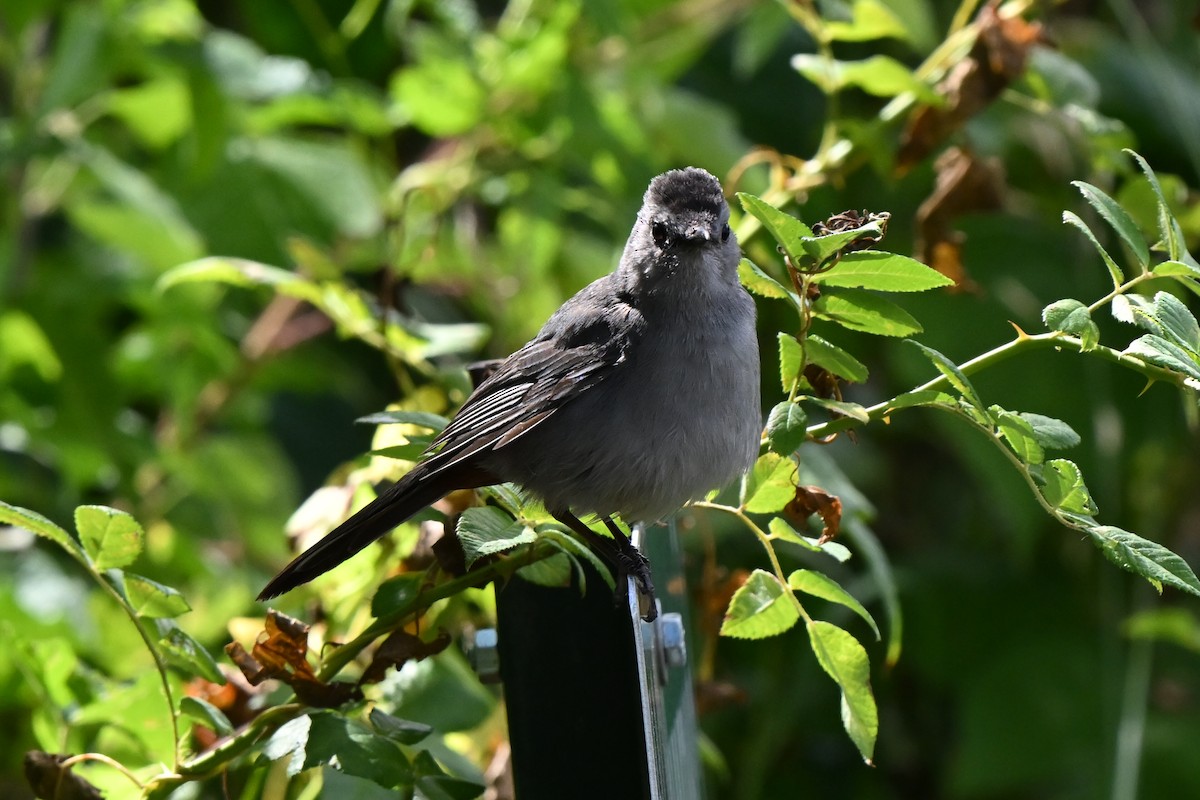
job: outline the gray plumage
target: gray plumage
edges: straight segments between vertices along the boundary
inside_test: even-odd
[[[432,454],[387,491],[296,559],[263,589],[261,600],[277,595],[328,571],[451,490],[512,481],[543,500],[551,513],[578,530],[577,514],[618,515],[628,521],[654,521],[744,473],[757,456],[760,435],[759,366],[754,303],[737,281],[739,247],[728,226],[729,211],[716,178],[701,169],[691,168],[660,174],[650,185],[617,269],[586,287],[556,311],[533,340],[503,361],[478,387],[431,447]]]

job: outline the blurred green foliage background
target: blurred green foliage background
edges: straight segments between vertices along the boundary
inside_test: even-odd
[[[283,526],[306,497],[370,448],[372,429],[352,422],[401,398],[446,413],[465,395],[464,363],[511,352],[569,295],[613,266],[650,177],[690,163],[718,173],[730,191],[782,192],[792,159],[826,155],[794,194],[808,223],[850,207],[892,212],[889,250],[916,249],[922,206],[939,177],[936,147],[900,174],[895,159],[904,116],[885,120],[876,76],[829,99],[789,59],[827,47],[795,11],[848,19],[851,4],[697,0],[445,0],[198,0],[4,0],[0,31],[0,498],[66,523],[81,502],[128,509],[148,530],[139,572],[181,589],[194,609],[181,624],[217,653],[242,615],[262,615],[252,596],[289,553]],[[1195,604],[1108,567],[1095,550],[1053,525],[999,455],[948,419],[917,410],[827,449],[878,514],[873,523],[896,573],[904,615],[903,655],[893,668],[871,650],[882,724],[875,768],[864,768],[840,728],[836,694],[798,634],[755,643],[713,639],[712,608],[729,573],[762,565],[757,541],[694,512],[686,523],[701,625],[696,633],[712,798],[1155,798],[1200,796],[1193,744],[1200,739],[1200,629]],[[1166,0],[1009,5],[1044,26],[1023,73],[948,138],[1003,175],[989,208],[949,205],[971,291],[904,298],[930,345],[961,362],[1010,338],[1010,323],[1035,332],[1043,305],[1066,296],[1089,302],[1107,292],[1105,269],[1060,211],[1086,208],[1068,182],[1080,178],[1106,187],[1132,210],[1150,207],[1119,147],[1135,146],[1163,176],[1193,251],[1200,236],[1200,80],[1196,9]],[[10,528],[0,536],[0,796],[25,797],[20,754],[62,736],[57,706],[93,699],[60,746],[154,751],[153,734],[102,733],[118,717],[133,729],[161,712],[134,680],[147,669],[128,624],[60,554]],[[1173,392],[1077,355],[1047,352],[1001,365],[975,379],[986,398],[1068,420],[1085,438],[1076,453],[1103,516],[1200,563],[1200,476],[1195,413]],[[936,50],[960,7],[941,0],[882,0],[866,9],[899,33],[835,45],[842,59],[885,54],[913,67]],[[287,267],[321,288],[316,305],[262,288],[192,283],[161,292],[155,284],[169,268],[213,254]],[[871,366],[872,382],[846,395],[868,404],[930,378],[928,363],[896,343],[849,335],[839,341]],[[447,666],[445,696],[432,678],[411,691],[410,706],[476,698],[444,730],[487,726],[476,756],[495,746],[495,699]],[[852,560],[837,577],[869,606],[879,600],[870,577]],[[764,352],[773,359],[776,311],[761,303]],[[130,681],[127,699],[101,692],[98,675]],[[1110,320],[1101,331],[1121,348],[1130,336]],[[760,236],[743,245],[763,261],[774,256]],[[352,577],[338,613],[353,618]],[[827,157],[844,140],[854,156]],[[765,403],[779,399],[768,376]]]

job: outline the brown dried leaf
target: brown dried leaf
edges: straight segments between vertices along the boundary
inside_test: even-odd
[[[1030,23],[1019,17],[1000,17],[994,0],[981,10],[975,23],[977,38],[966,59],[954,66],[938,86],[938,91],[947,101],[940,107],[924,105],[917,108],[910,120],[902,138],[897,158],[897,171],[903,174],[933,151],[951,134],[993,102],[1009,84],[1023,73],[1031,46],[1041,38],[1042,28],[1038,23]]]
[[[318,678],[307,659],[309,625],[274,610],[269,610],[263,630],[249,655],[236,641],[225,647],[226,651],[251,684],[256,686],[269,678],[277,679],[292,687],[300,701],[313,707],[336,707],[361,695],[355,685],[344,682],[325,683]]]
[[[842,513],[842,505],[839,498],[816,486],[802,486],[797,488],[795,499],[785,508],[785,512],[795,516],[798,520],[805,521],[814,513],[820,516],[824,525],[822,534],[817,543],[822,544],[836,538],[839,533]]]
[[[953,228],[955,218],[968,213],[997,210],[1002,208],[1005,183],[1002,166],[998,159],[979,159],[963,148],[950,148],[935,162],[936,182],[934,190],[917,210],[918,239],[916,257],[955,281],[954,292],[979,292],[979,287],[966,272],[961,259],[963,235]]]
[[[399,668],[409,660],[420,660],[441,652],[451,643],[451,636],[443,630],[433,640],[426,642],[416,635],[401,629],[393,632],[378,647],[371,662],[360,679],[359,685],[378,683],[383,679],[388,668],[393,667]]]

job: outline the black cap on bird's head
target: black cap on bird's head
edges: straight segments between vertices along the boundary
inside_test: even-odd
[[[644,208],[656,242],[661,246],[677,241],[703,242],[728,239],[728,234],[723,232],[728,213],[727,206],[719,181],[710,173],[700,168],[689,167],[666,172],[654,178],[644,196]]]

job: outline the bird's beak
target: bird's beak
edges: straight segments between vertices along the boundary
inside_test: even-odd
[[[706,225],[692,225],[687,228],[684,235],[687,240],[695,242],[706,241],[704,242],[713,241],[713,235]]]

